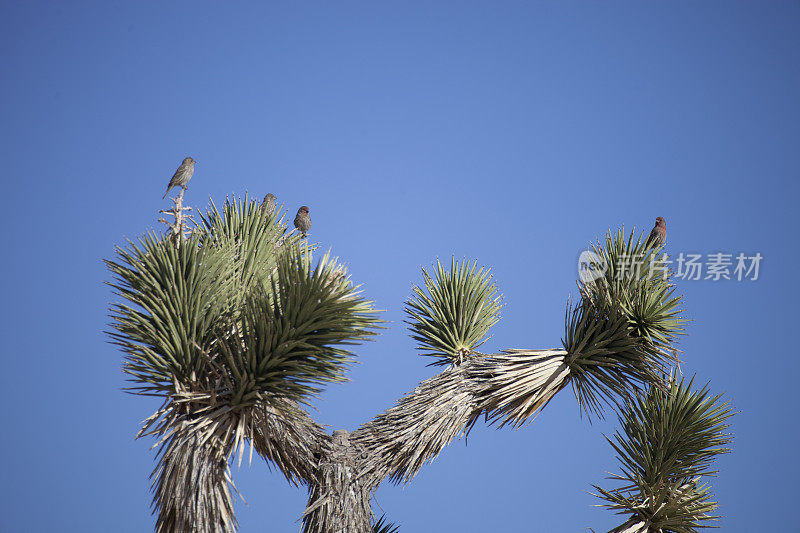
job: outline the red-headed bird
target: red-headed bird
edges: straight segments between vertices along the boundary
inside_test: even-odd
[[[309,208],[306,206],[301,206],[298,210],[297,214],[294,220],[294,225],[301,233],[304,238],[306,237],[306,233],[310,230],[312,224],[310,219],[309,212]]]
[[[656,218],[655,224],[648,237],[646,243],[646,247],[656,246],[662,246],[666,240],[666,224],[664,218],[660,216]]]

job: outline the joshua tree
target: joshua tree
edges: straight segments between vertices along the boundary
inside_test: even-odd
[[[728,427],[726,421],[733,415],[727,402],[721,402],[721,395],[710,397],[707,385],[697,392],[692,390],[692,379],[688,384],[672,375],[665,388],[652,386],[645,392],[639,392],[619,417],[621,429],[609,442],[616,451],[622,472],[609,478],[624,484],[608,491],[595,485],[599,497],[607,501],[606,506],[629,518],[611,533],[695,532],[719,517],[711,515],[719,506],[711,499],[710,486],[700,478],[717,473],[711,467],[716,455],[729,452],[725,446],[733,439],[726,431]]]
[[[348,347],[372,337],[381,323],[376,312],[336,260],[325,254],[314,263],[311,247],[294,232],[289,233],[281,209],[268,216],[254,201],[232,199],[219,211],[213,203],[189,236],[177,221],[169,239],[151,233],[117,250],[118,258],[107,263],[115,278],[111,285],[123,301],[112,306],[113,340],[126,354],[125,370],[133,383],[131,392],[163,398],[163,406],[146,421],[139,434],[159,438],[158,464],[153,474],[157,531],[229,532],[235,529],[228,461],[242,459],[246,446],[279,469],[291,484],[307,486],[310,500],[302,516],[304,532],[364,532],[373,530],[372,495],[383,480],[407,483],[455,437],[466,434],[481,417],[499,427],[525,425],[561,390],[571,385],[581,410],[589,416],[602,416],[605,407],[630,403],[643,388],[658,389],[669,366],[677,360],[672,344],[682,329],[678,298],[656,257],[657,248],[649,248],[639,238],[617,231],[592,247],[596,277],[579,283],[579,300],[567,304],[563,347],[543,350],[517,349],[488,354],[477,351],[498,319],[502,303],[489,271],[469,261],[451,261],[448,269],[438,262],[406,304],[408,323],[421,351],[444,370],[418,385],[394,406],[351,432],[339,429],[330,435],[310,417],[305,407],[325,383],[345,380],[345,368],[355,355]],[[637,258],[635,270],[626,271],[632,257]]]

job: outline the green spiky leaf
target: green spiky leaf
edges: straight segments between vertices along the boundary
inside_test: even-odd
[[[358,288],[345,278],[343,268],[327,254],[313,267],[309,254],[297,247],[295,252],[282,255],[270,287],[251,293],[243,309],[241,321],[237,324],[238,334],[229,336],[221,335],[218,347],[230,372],[233,395],[232,404],[252,403],[258,400],[268,400],[270,396],[279,396],[303,403],[309,395],[319,392],[319,383],[345,381],[344,370],[355,354],[344,348],[375,335],[374,328],[380,321],[370,302],[363,299]]]
[[[693,532],[702,527],[709,527],[708,522],[717,518],[711,514],[718,506],[712,499],[709,485],[703,482],[703,477],[714,475],[713,462],[717,455],[731,451],[726,446],[733,439],[726,431],[729,427],[727,421],[733,414],[727,402],[721,401],[721,395],[710,396],[707,384],[698,391],[692,390],[693,379],[688,382],[671,377],[666,388],[652,386],[645,392],[638,394],[619,417],[622,428],[609,442],[616,452],[622,472],[609,478],[624,484],[609,491],[595,485],[599,497],[607,501],[606,507],[650,523],[652,529],[662,531]]]
[[[389,523],[386,519],[384,514],[378,520],[373,523],[373,533],[395,533],[399,531],[399,527],[392,523]]]
[[[414,296],[406,302],[405,310],[413,337],[419,344],[418,348],[425,355],[438,358],[432,365],[458,364],[487,340],[487,335],[490,328],[499,321],[499,314],[502,304],[488,269],[477,268],[477,262],[464,261],[460,263],[453,258],[448,272],[437,259],[433,278],[423,267],[424,287],[413,286]]]
[[[237,295],[238,279],[236,264],[232,261],[233,251],[227,247],[200,247],[200,238],[194,235],[177,247],[170,242],[151,233],[124,249],[117,248],[118,261],[105,261],[115,277],[111,285],[126,302],[112,304],[111,315],[116,331],[110,333],[113,342],[121,347],[127,354],[125,370],[137,385],[132,390],[146,394],[162,394],[173,389],[173,381],[187,383],[203,369],[205,359],[202,354],[216,339],[216,329],[221,323],[231,320]]]

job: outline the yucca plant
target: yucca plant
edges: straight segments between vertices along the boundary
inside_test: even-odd
[[[286,227],[282,210],[268,217],[256,202],[232,198],[219,210],[213,203],[190,233],[179,223],[167,239],[150,234],[117,250],[118,258],[107,263],[115,278],[111,284],[122,301],[112,306],[113,340],[126,353],[125,370],[132,380],[131,393],[161,396],[164,405],[145,422],[139,436],[154,435],[160,445],[154,483],[157,531],[229,532],[236,529],[228,464],[237,453],[240,463],[246,446],[280,470],[291,484],[307,486],[310,500],[302,517],[304,531],[311,533],[346,532],[368,533],[378,524],[371,510],[372,495],[382,481],[408,482],[454,438],[465,433],[481,418],[502,426],[519,427],[531,421],[555,394],[572,383],[582,412],[601,415],[606,404],[624,404],[645,387],[659,388],[665,367],[676,359],[671,346],[683,323],[668,275],[656,274],[654,252],[621,232],[595,247],[596,256],[609,267],[601,278],[580,285],[580,300],[567,310],[563,349],[511,350],[488,354],[479,352],[499,318],[501,297],[489,271],[471,260],[451,261],[448,270],[438,260],[431,274],[423,268],[423,282],[406,303],[407,322],[421,352],[444,369],[352,433],[340,429],[330,434],[311,418],[305,406],[326,384],[346,380],[345,369],[355,356],[350,347],[372,337],[381,323],[372,306],[329,254],[313,260],[313,247]],[[650,262],[636,277],[616,279],[624,254],[643,252]]]
[[[708,384],[698,390],[693,390],[693,377],[687,384],[684,379],[677,380],[673,374],[664,387],[651,386],[647,391],[637,394],[619,417],[621,428],[609,442],[616,452],[620,465],[621,473],[611,476],[611,480],[622,482],[621,486],[608,490],[594,485],[599,497],[607,501],[605,506],[629,518],[613,531],[636,533],[692,533],[701,528],[714,527],[712,522],[720,517],[711,514],[719,507],[712,497],[706,477],[714,475],[713,462],[717,456],[730,451],[726,446],[733,440],[728,432],[728,420],[733,414],[728,402],[724,402],[721,395],[711,396]]]
[[[111,284],[123,301],[112,306],[113,339],[127,354],[124,370],[131,376],[131,392],[163,397],[163,406],[146,421],[139,435],[155,435],[160,439],[159,462],[155,472],[155,506],[158,513],[157,531],[232,531],[235,527],[227,467],[229,456],[247,440],[279,465],[291,481],[298,473],[269,446],[269,426],[291,426],[298,434],[281,436],[279,440],[316,440],[317,425],[303,425],[298,404],[305,404],[325,383],[345,380],[344,367],[354,358],[347,346],[369,338],[379,321],[372,306],[342,274],[342,267],[327,255],[313,265],[311,250],[288,232],[281,216],[265,217],[254,201],[232,199],[226,202],[221,213],[213,204],[191,236],[176,243],[150,234],[118,251],[118,261],[106,261],[115,278]]]
[[[361,467],[375,486],[385,477],[397,482],[409,482],[425,463],[435,458],[452,439],[469,431],[482,414],[489,422],[519,427],[532,420],[556,393],[572,383],[581,410],[590,415],[602,415],[605,404],[622,405],[648,385],[659,386],[667,366],[677,359],[672,344],[684,325],[669,277],[656,257],[633,233],[626,237],[622,231],[607,236],[604,243],[593,246],[604,276],[580,285],[581,300],[567,309],[563,349],[511,350],[486,355],[477,351],[499,319],[501,300],[489,271],[469,261],[452,261],[448,271],[437,260],[433,276],[423,269],[423,284],[413,288],[413,296],[406,305],[409,326],[422,354],[438,359],[432,364],[447,366],[442,373],[420,384],[393,407],[359,428],[350,438],[368,451],[369,458]],[[629,255],[643,261],[638,273],[619,280],[620,264]]]

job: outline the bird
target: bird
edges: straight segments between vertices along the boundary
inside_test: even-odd
[[[274,214],[276,205],[275,207],[276,196],[269,192],[264,198],[260,209],[265,212],[268,217],[270,217]]]
[[[309,214],[309,208],[306,206],[301,206],[298,210],[297,214],[294,220],[294,226],[302,233],[302,237],[306,237],[306,233],[308,232],[312,225]]]
[[[189,181],[193,174],[196,161],[191,157],[186,157],[181,164],[172,177],[167,188],[167,190],[162,198],[163,200],[174,186],[179,186],[185,190]]]
[[[651,231],[646,241],[646,247],[656,246],[660,246],[664,244],[666,240],[666,224],[664,218],[659,216],[655,221],[655,225]]]

